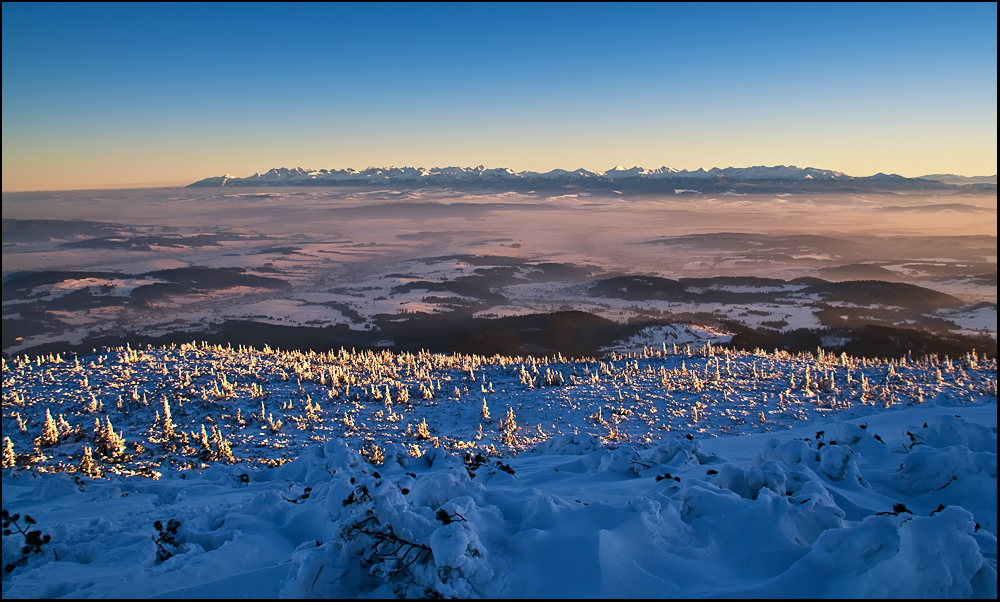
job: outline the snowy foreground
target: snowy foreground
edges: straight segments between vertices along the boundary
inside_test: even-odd
[[[580,360],[358,353],[305,354],[189,346],[156,350],[117,349],[77,360],[52,357],[3,364],[3,509],[21,515],[3,541],[3,597],[687,597],[996,597],[997,362],[976,356],[875,361],[840,356],[733,353],[723,349],[646,349],[642,353]],[[26,539],[14,527],[40,531],[50,540],[22,551]]]

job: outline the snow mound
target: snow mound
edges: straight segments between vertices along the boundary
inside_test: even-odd
[[[602,443],[600,439],[594,435],[582,434],[573,434],[549,439],[537,445],[534,449],[537,453],[552,455],[582,455],[587,454],[602,448]]]
[[[605,448],[596,437],[574,435],[550,440],[507,462],[432,448],[417,458],[402,446],[387,446],[379,464],[373,464],[339,438],[307,448],[297,459],[277,467],[237,475],[238,467],[215,466],[182,479],[172,473],[157,481],[130,476],[98,481],[74,480],[65,475],[17,476],[4,473],[4,508],[32,515],[54,543],[3,578],[3,598],[46,596],[516,597],[549,596],[651,597],[668,591],[677,596],[918,597],[996,597],[996,452],[991,428],[941,412],[926,417],[922,443],[893,449],[858,420],[833,423],[815,437],[743,438],[744,465],[706,451],[712,442],[679,437],[646,450],[629,445]],[[162,561],[152,540],[154,520],[181,521],[171,556]],[[13,537],[4,537],[3,563],[15,563],[21,552]],[[916,409],[899,412],[894,424],[904,425]]]

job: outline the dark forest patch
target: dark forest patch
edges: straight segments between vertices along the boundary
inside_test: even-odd
[[[244,268],[185,267],[144,273],[145,277],[156,278],[202,290],[212,290],[238,287],[263,288],[273,290],[287,288],[291,286],[288,282],[275,278],[246,274]]]
[[[197,332],[179,331],[155,337],[134,333],[117,336],[100,336],[87,339],[78,345],[60,342],[31,347],[30,353],[67,353],[90,354],[92,350],[129,344],[134,348],[144,345],[155,346],[205,341],[211,344],[251,346],[260,349],[266,344],[273,348],[324,351],[346,348],[404,351],[461,352],[467,353],[547,356],[560,353],[567,357],[597,356],[600,350],[634,334],[651,323],[620,324],[585,312],[568,311],[554,313],[491,319],[475,319],[470,317],[435,314],[382,315],[377,317],[379,328],[375,330],[351,330],[344,324],[322,327],[295,327],[241,320],[226,321]],[[31,324],[24,324],[25,336],[29,336]],[[378,345],[385,340],[394,341],[392,346]],[[4,322],[5,341],[9,330]]]
[[[189,294],[193,291],[190,287],[182,284],[166,282],[168,283],[154,283],[146,285],[141,285],[131,290],[130,295],[134,300],[146,303],[167,301],[170,297]]]
[[[791,352],[815,352],[818,347],[837,354],[843,352],[855,357],[882,358],[897,358],[904,357],[911,353],[916,357],[929,354],[936,354],[940,356],[959,357],[974,350],[995,358],[997,353],[997,342],[989,337],[974,337],[951,334],[942,336],[916,329],[873,325],[866,325],[854,328],[812,329],[799,329],[783,332],[766,329],[754,329],[735,322],[725,322],[726,326],[736,334],[727,346],[736,349],[751,351],[757,348],[770,351],[779,349]],[[838,341],[833,344],[824,344],[824,341]]]
[[[594,266],[584,266],[568,263],[564,263],[542,262],[528,265],[531,269],[525,276],[531,280],[537,282],[556,281],[576,281],[585,280],[596,274],[604,272],[604,269]]]
[[[633,301],[661,300],[683,302],[690,300],[691,296],[687,291],[686,287],[678,281],[659,277],[647,276],[621,276],[598,281],[590,288],[590,295],[594,297],[614,298]]]
[[[777,279],[717,277],[674,280],[650,276],[622,276],[597,281],[590,289],[590,296],[636,301],[660,300],[671,302],[723,303],[729,304],[771,302],[783,299],[790,299],[817,294],[825,303],[835,302],[848,303],[861,306],[890,306],[920,312],[961,305],[961,301],[949,295],[911,284],[869,280],[859,281],[829,282],[819,279],[797,279],[790,281]],[[739,292],[716,288],[718,286],[741,286],[762,288],[759,292]],[[764,287],[779,287],[788,285],[806,286],[799,290],[765,291]]]
[[[478,299],[491,306],[507,303],[506,297],[492,291],[485,278],[471,277],[459,280],[442,282],[416,281],[406,283],[393,287],[391,293],[396,294],[422,290],[429,292],[450,292],[457,295]]]
[[[680,246],[703,249],[710,251],[724,251],[730,254],[740,254],[755,258],[784,258],[791,259],[791,255],[814,254],[827,254],[840,257],[852,257],[858,254],[856,242],[827,236],[812,235],[773,236],[764,234],[742,233],[708,233],[658,238],[644,243],[649,245]]]
[[[282,247],[274,247],[258,250],[253,254],[273,254],[290,255],[302,250],[302,247],[292,246],[284,246]]]
[[[904,280],[899,274],[880,266],[871,264],[850,264],[834,267],[824,268],[820,270],[820,274],[826,279],[836,281],[865,280],[876,280],[892,282],[898,282]]]
[[[249,321],[226,321],[199,332],[176,332],[157,337],[131,333],[126,335],[93,337],[78,345],[60,342],[31,347],[30,354],[67,353],[87,354],[102,347],[181,344],[195,341],[226,345],[321,351],[344,348],[431,352],[550,356],[558,352],[567,357],[598,357],[601,350],[638,333],[641,329],[664,321],[634,321],[628,324],[620,324],[585,312],[568,311],[491,319],[478,319],[445,315],[411,314],[405,317],[384,315],[377,318],[378,330],[351,330],[344,324],[322,327],[283,326]],[[736,322],[722,322],[735,335],[728,347],[751,351],[755,349],[815,352],[818,346],[835,353],[845,352],[852,356],[889,358],[937,353],[941,356],[958,357],[973,350],[996,358],[997,344],[992,338],[951,335],[942,336],[915,329],[870,325],[829,329],[799,329],[783,332],[766,328],[754,329]],[[16,336],[31,336],[40,327],[31,320],[4,321],[4,345],[9,348]],[[378,345],[386,339],[393,342],[391,346]]]
[[[2,348],[6,349],[20,343],[18,339],[46,334],[62,332],[68,325],[41,315],[42,319],[13,319],[3,318],[2,323]]]
[[[153,246],[172,248],[216,246],[220,246],[220,242],[224,240],[237,240],[241,237],[227,235],[201,234],[186,237],[172,236],[118,236],[98,238],[61,243],[60,247],[79,249],[111,249],[141,251],[152,251]]]
[[[112,272],[51,271],[40,271],[36,272],[18,272],[9,276],[2,284],[4,300],[11,298],[19,298],[17,292],[29,290],[42,286],[54,285],[67,280],[102,279],[119,279],[127,276],[120,273]]]
[[[123,228],[123,226],[109,223],[78,220],[25,220],[2,218],[2,238],[4,243],[21,242],[43,242],[51,239],[60,240],[72,238],[79,236],[108,236]]]
[[[926,311],[961,305],[961,301],[949,295],[911,284],[863,280],[865,281],[849,281],[823,284],[810,287],[801,291],[802,294],[817,294],[826,301],[836,301],[861,305],[878,305],[899,307],[919,311]]]
[[[699,278],[681,278],[677,281],[685,286],[696,287],[730,286],[763,288],[782,287],[789,283],[785,280],[773,278],[754,277],[746,276],[715,276],[717,277]]]
[[[64,311],[71,312],[104,307],[117,307],[127,305],[130,299],[121,296],[94,294],[90,287],[78,289],[46,302],[39,302],[38,306],[48,311]]]
[[[474,266],[522,266],[530,262],[526,259],[518,257],[495,255],[480,255],[461,254],[453,255],[423,258],[419,260],[427,264],[455,261],[461,261]]]
[[[997,287],[997,273],[993,273],[991,274],[982,274],[973,276],[971,279],[973,283],[983,286],[990,286]]]

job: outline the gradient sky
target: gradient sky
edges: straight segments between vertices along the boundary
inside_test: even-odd
[[[838,170],[861,177],[875,173],[991,175],[997,172],[997,4],[778,4],[279,5],[3,4],[2,159],[3,191],[177,185],[224,173],[243,176],[277,167],[336,168],[378,166],[485,166],[544,171],[557,167],[605,170],[615,165],[688,168],[791,164]]]

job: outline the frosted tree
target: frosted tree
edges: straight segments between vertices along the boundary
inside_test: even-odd
[[[432,439],[426,421],[425,417],[418,426],[417,431],[416,438],[420,440],[427,440]]]
[[[126,445],[122,435],[115,433],[114,429],[109,417],[106,417],[106,423],[98,429],[97,436],[95,442],[95,448],[106,457],[114,459],[124,454]]]
[[[51,413],[47,408],[46,416],[42,431],[41,436],[35,440],[35,444],[40,447],[50,447],[59,443],[60,437],[56,421],[52,417]]]
[[[200,434],[197,438],[201,448],[200,454],[201,460],[209,460],[214,459],[214,455],[212,451],[204,424],[202,424],[201,427]]]
[[[491,420],[490,412],[487,403],[486,399],[484,396],[481,411],[481,415],[484,422],[489,423]]]
[[[223,461],[229,464],[235,464],[236,460],[232,452],[229,442],[222,436],[221,432],[216,425],[213,425],[211,441],[215,451],[215,459]]]
[[[11,468],[15,466],[17,457],[11,440],[8,436],[4,438],[2,453],[2,468]]]
[[[508,409],[507,416],[501,421],[501,429],[503,433],[503,442],[506,444],[511,446],[516,445],[517,441],[516,435],[517,425],[512,407]]]
[[[175,434],[175,428],[173,424],[169,404],[165,396],[163,399],[163,412],[160,426],[164,440],[169,440],[174,438]]]
[[[515,420],[515,416],[512,407],[510,407],[507,414],[505,418],[501,424],[501,430],[508,432],[513,432],[517,430],[517,425]]]
[[[270,432],[275,434],[279,432],[283,423],[280,419],[276,421],[273,419],[273,415],[270,413],[268,413],[266,420]]]
[[[90,401],[84,405],[84,411],[87,413],[97,413],[103,411],[103,405],[91,391],[90,396]]]
[[[88,446],[84,447],[83,457],[78,467],[79,472],[86,475],[91,478],[96,478],[100,476],[100,470],[92,455],[92,448]]]
[[[60,414],[57,422],[57,426],[60,436],[64,438],[72,434],[73,430],[69,423],[65,419],[63,414]]]

